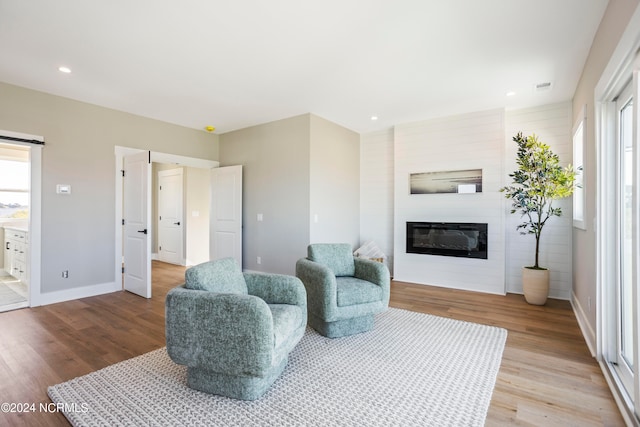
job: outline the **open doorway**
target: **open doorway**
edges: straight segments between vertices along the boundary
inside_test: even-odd
[[[157,232],[158,228],[157,197],[153,195],[159,186],[153,184],[152,177],[157,176],[153,169],[160,170],[182,168],[186,178],[183,184],[189,190],[184,192],[183,221],[178,221],[185,229],[182,245],[184,250],[182,259],[185,265],[192,265],[209,259],[209,244],[203,237],[202,221],[209,225],[208,201],[199,195],[191,196],[192,190],[199,186],[193,185],[198,174],[205,178],[208,186],[210,182],[211,170],[218,167],[219,163],[215,161],[121,147],[116,147],[116,222],[121,232],[116,232],[116,274],[123,277],[123,288],[146,298],[151,298],[151,259],[157,257]],[[205,186],[204,192],[209,195],[212,191]]]
[[[154,192],[152,196],[152,231],[152,259],[176,265],[189,266],[195,265],[209,260],[209,217],[211,185],[210,169],[198,167],[180,166],[173,164],[152,162],[152,186]]]
[[[8,143],[0,143],[0,240],[2,244],[2,255],[0,259],[0,312],[21,308],[29,307],[29,273],[28,264],[29,242],[30,189],[31,185],[30,147]]]

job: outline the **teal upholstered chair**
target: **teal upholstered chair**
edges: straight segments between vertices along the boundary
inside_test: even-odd
[[[381,263],[366,259],[353,257],[350,244],[310,244],[308,248],[308,257],[298,260],[296,267],[296,274],[303,282],[307,292],[309,325],[324,336],[335,338],[368,331],[374,327],[374,315],[387,309],[390,295],[390,277],[388,268]]]
[[[299,279],[292,276],[252,273],[242,273],[234,259],[229,258],[196,265],[185,272],[185,284],[170,291],[166,298],[166,338],[168,354],[174,362],[187,366],[187,383],[189,387],[209,393],[245,400],[254,400],[262,396],[284,370],[288,360],[288,355],[305,333],[307,317],[305,288]]]

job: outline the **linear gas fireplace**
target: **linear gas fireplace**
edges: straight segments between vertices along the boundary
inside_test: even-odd
[[[407,222],[406,252],[411,253],[474,258],[487,259],[487,224],[481,223],[454,223],[432,222]]]

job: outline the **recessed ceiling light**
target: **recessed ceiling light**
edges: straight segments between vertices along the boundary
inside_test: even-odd
[[[371,115],[371,120],[374,121],[378,120],[378,116],[373,115],[372,117]]]
[[[65,66],[61,66],[57,69],[61,72],[64,73],[71,73],[71,69]]]
[[[506,93],[506,96],[509,97],[513,96],[517,93],[513,91],[510,91]]]

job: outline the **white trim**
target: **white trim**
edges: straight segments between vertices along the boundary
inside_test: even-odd
[[[97,284],[83,287],[66,289],[64,290],[41,294],[41,305],[45,305],[84,298],[120,291],[122,290],[122,286],[115,282],[108,282],[110,283]]]
[[[174,164],[178,166],[195,167],[193,168],[208,169],[219,167],[219,162],[205,159],[195,158],[151,151],[151,163],[159,163]]]
[[[28,287],[29,295],[29,305],[32,307],[42,305],[41,274],[42,252],[42,146],[31,146],[30,153],[31,185],[30,191],[31,203],[29,211],[29,243],[28,270],[29,283]]]
[[[596,336],[595,332],[591,326],[585,313],[578,299],[574,293],[572,293],[572,299],[570,300],[574,313],[583,336],[593,358],[595,358],[597,354]]]

